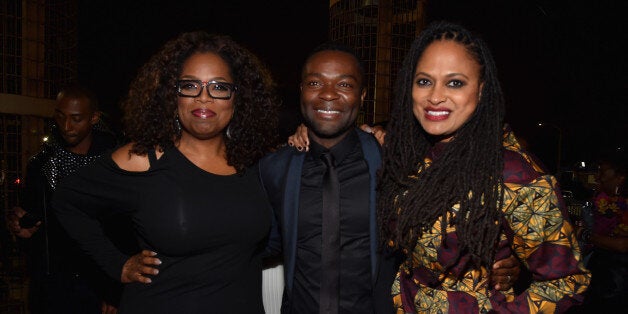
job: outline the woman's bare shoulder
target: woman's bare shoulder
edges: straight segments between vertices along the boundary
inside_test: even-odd
[[[128,143],[114,151],[112,154],[112,159],[118,166],[120,168],[127,171],[137,172],[146,171],[150,168],[150,163],[147,155],[140,155],[131,152],[134,143]]]

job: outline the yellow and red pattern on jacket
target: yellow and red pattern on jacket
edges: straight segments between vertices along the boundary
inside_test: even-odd
[[[412,262],[402,264],[393,283],[392,294],[397,313],[548,313],[563,312],[572,305],[582,303],[583,293],[590,283],[590,272],[583,267],[580,252],[572,225],[566,220],[567,214],[554,177],[545,174],[531,156],[523,152],[512,133],[504,132],[504,198],[502,227],[496,260],[502,259],[514,253],[533,274],[533,282],[525,292],[516,297],[512,289],[505,292],[497,291],[489,285],[488,271],[484,269],[471,269],[465,266],[469,258],[464,256],[444,274],[443,268],[446,263],[456,256],[457,242],[455,227],[447,226],[444,244],[441,235],[441,219],[437,219],[431,230],[420,237],[412,254]],[[450,210],[450,215],[456,215],[457,205]],[[428,167],[432,160],[427,160]]]
[[[594,203],[595,205],[593,213],[594,217],[593,232],[600,235],[609,236],[624,235],[628,234],[628,199],[627,199],[620,195],[607,195],[604,191],[600,191],[594,198]]]

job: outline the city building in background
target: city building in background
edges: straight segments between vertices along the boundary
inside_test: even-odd
[[[358,123],[376,123],[388,121],[390,106],[393,100],[392,93],[396,76],[401,66],[404,57],[414,39],[423,28],[425,19],[425,0],[330,0],[330,19],[329,34],[330,40],[337,41],[353,47],[364,63],[365,68],[367,93],[361,114],[358,118]]]
[[[54,99],[61,87],[76,79],[77,73],[77,11],[77,0],[5,0],[0,2],[0,20],[2,24],[0,28],[0,73],[0,151],[2,199],[2,206],[6,208],[14,205],[16,198],[15,187],[22,175],[27,159],[39,149],[44,133],[45,120],[53,115]]]
[[[1,214],[0,241],[0,313],[24,313],[26,291],[19,252],[5,229],[4,212],[17,204],[19,189],[22,183],[28,158],[38,151],[44,138],[46,126],[53,113],[56,94],[61,87],[77,79],[77,43],[78,39],[77,26],[77,0],[1,0],[0,5],[0,185],[0,206]]]

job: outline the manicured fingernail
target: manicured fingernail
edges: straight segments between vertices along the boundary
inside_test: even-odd
[[[297,146],[297,150],[300,151],[304,150],[303,149],[303,147],[299,146]]]
[[[161,265],[162,263],[162,261],[161,260],[157,260],[156,263],[157,265]]]

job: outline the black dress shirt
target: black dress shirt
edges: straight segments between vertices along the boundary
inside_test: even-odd
[[[363,154],[359,139],[355,131],[351,131],[342,141],[330,149],[335,161],[340,183],[340,245],[341,249],[340,260],[340,313],[373,313],[371,277],[369,222],[369,196],[370,192],[368,167]],[[326,167],[319,156],[328,149],[312,141],[311,149],[304,161],[301,181],[296,260],[294,284],[292,295],[292,313],[319,313],[320,280],[321,276],[322,182]]]

